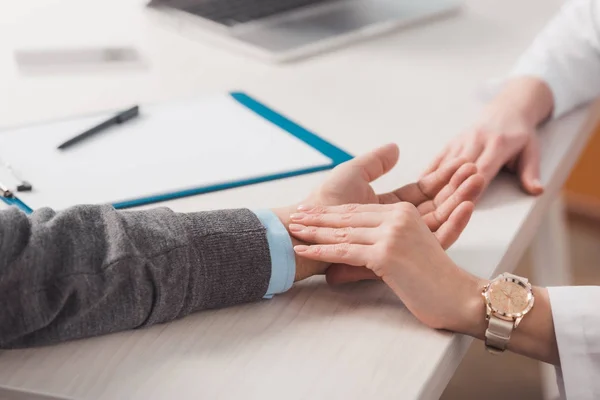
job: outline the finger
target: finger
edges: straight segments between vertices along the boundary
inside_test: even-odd
[[[501,147],[491,144],[486,146],[476,163],[478,170],[484,177],[486,186],[490,184],[493,179],[498,173],[504,164],[508,161],[508,157],[505,152]]]
[[[453,244],[454,244],[467,225],[472,215],[474,208],[474,202],[463,202],[453,211],[446,222],[442,224],[435,234],[436,237],[444,249],[448,248]]]
[[[439,165],[438,170],[452,163],[456,160],[458,159],[458,158],[453,151],[452,155],[451,153],[446,154],[446,156],[442,160]]]
[[[461,158],[460,155],[463,150],[464,146],[465,145],[461,142],[462,143],[457,143],[453,145],[451,149],[447,152],[446,156],[442,159],[438,168],[442,168],[448,164],[453,162],[457,159]]]
[[[474,139],[466,143],[462,151],[458,156],[464,159],[468,162],[475,162],[479,157],[483,151],[484,147],[482,143]]]
[[[377,241],[377,236],[374,229],[364,228],[354,228],[350,227],[342,228],[327,228],[311,226],[306,226],[298,224],[289,224],[290,233],[295,237],[306,242],[318,244],[334,244],[341,243],[364,244],[373,244]]]
[[[464,181],[454,193],[433,211],[423,216],[424,221],[431,231],[437,231],[446,222],[457,207],[462,203],[466,201],[474,201],[480,195],[484,188],[485,182],[482,176],[478,174],[470,176],[465,182]]]
[[[508,171],[513,173],[517,171],[517,169],[519,158],[520,157],[516,156],[512,158],[505,164],[504,168]]]
[[[457,144],[448,152],[446,159],[448,161],[454,160],[453,159],[458,157],[463,151],[464,147],[464,143],[462,142]],[[445,164],[443,163],[443,161],[441,165]]]
[[[399,156],[399,149],[397,145],[392,143],[393,144],[388,144],[363,155],[357,157],[341,165],[342,168],[360,168],[363,173],[366,180],[370,182],[375,180],[392,169],[397,163]]]
[[[444,148],[441,152],[440,151],[428,166],[427,166],[421,175],[421,177],[423,177],[437,170],[446,156],[450,150],[452,145],[448,145],[444,147]]]
[[[468,163],[462,165],[454,174],[447,185],[442,189],[439,192],[431,201],[425,202],[418,206],[418,209],[421,215],[425,215],[428,213],[433,211],[447,200],[450,196],[454,194],[463,182],[465,182],[468,178],[477,173],[477,167],[472,163]]]
[[[371,270],[365,267],[358,267],[345,264],[333,264],[326,270],[326,279],[328,284],[332,285],[336,285],[367,280],[379,280],[380,278]]]
[[[309,259],[331,263],[342,263],[357,266],[363,266],[367,264],[368,256],[371,246],[367,245],[353,244],[341,243],[343,244],[321,245],[312,245],[308,246],[304,245],[299,245],[294,247],[294,251],[301,256]]]
[[[351,227],[378,227],[385,219],[388,213],[376,212],[367,212],[363,213],[324,214],[295,213],[290,216],[290,220],[294,223],[308,226],[338,228]]]
[[[302,205],[298,206],[298,211],[307,214],[344,214],[353,213],[376,212],[382,212],[393,211],[396,206],[391,204],[346,204],[335,206],[309,205]]]
[[[403,201],[409,202],[416,206],[426,201],[434,198],[438,193],[452,178],[457,171],[465,162],[461,159],[455,159],[444,165],[438,170],[434,171],[415,182],[402,187],[388,194],[380,195],[380,200],[389,201],[396,198],[394,202]]]
[[[540,154],[539,143],[536,137],[533,138],[525,148],[521,156],[519,166],[519,175],[522,186],[527,193],[534,195],[540,195],[543,191],[543,187],[540,181]]]

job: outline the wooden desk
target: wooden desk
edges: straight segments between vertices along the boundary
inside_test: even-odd
[[[43,47],[53,43],[76,44],[93,42],[104,35],[136,43],[148,60],[147,70],[48,76],[20,76],[7,50],[0,54],[0,94],[0,123],[4,126],[124,106],[129,104],[178,98],[213,90],[244,89],[354,154],[393,140],[402,147],[401,163],[375,186],[386,190],[414,179],[443,145],[469,123],[479,106],[478,94],[489,77],[501,77],[562,1],[556,0],[469,0],[460,16],[364,42],[302,63],[280,66],[266,65],[182,36],[144,9],[142,0],[29,0],[6,4],[0,17],[0,39],[5,50],[32,44]],[[370,283],[332,289],[316,277],[271,300],[222,310],[204,312],[170,324],[39,349],[0,352],[0,388],[76,399],[387,399],[438,398],[470,344],[469,338],[431,330],[420,324],[382,284]],[[546,195],[536,199],[522,195],[515,180],[502,176],[487,192],[467,230],[450,252],[455,261],[468,270],[486,277],[514,268],[562,186],[585,141],[597,113],[581,111],[549,126],[543,133],[542,181],[546,184]],[[166,205],[183,212],[228,207],[268,207],[297,202],[326,175],[316,174],[170,202]],[[547,265],[560,270],[559,261]],[[544,253],[552,257],[553,246]],[[545,240],[554,237],[547,230]]]

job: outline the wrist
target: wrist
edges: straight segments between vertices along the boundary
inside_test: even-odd
[[[556,365],[560,365],[560,360],[554,327],[554,323],[548,290],[546,288],[534,286],[532,289],[534,293],[535,303],[530,312],[526,314],[516,330],[514,330],[508,345],[508,349],[523,355],[545,362]]]
[[[330,264],[322,262],[307,259],[294,254],[296,268],[294,282],[297,282],[315,275],[320,275],[324,274]],[[289,234],[290,214],[297,212],[297,205],[293,205],[291,206],[272,209],[272,211],[279,219]],[[307,244],[291,236],[292,246]]]
[[[460,302],[457,306],[462,311],[461,315],[457,318],[457,326],[452,331],[470,336],[475,338],[482,339],[485,337],[485,332],[487,328],[486,310],[482,295],[482,290],[489,281],[484,279],[479,278],[466,273],[465,283],[462,296]]]
[[[528,125],[534,128],[544,121],[551,115],[554,105],[553,95],[548,85],[542,80],[538,78],[529,76],[516,77],[508,81],[502,90],[492,101],[486,108],[487,113],[494,113],[500,110],[509,110]]]

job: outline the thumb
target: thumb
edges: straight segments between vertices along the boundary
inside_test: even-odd
[[[543,191],[543,187],[540,181],[540,151],[539,142],[536,135],[532,137],[524,149],[520,157],[519,170],[518,172],[522,187],[528,193],[532,195],[540,195]]]
[[[397,145],[393,143],[390,143],[374,150],[370,152],[357,157],[349,161],[345,164],[346,168],[359,168],[366,181],[371,182],[375,180],[391,170],[396,164],[399,158],[399,149]]]

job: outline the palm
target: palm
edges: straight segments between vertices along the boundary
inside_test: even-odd
[[[371,186],[369,181],[362,177],[360,169],[350,165],[348,168],[344,165],[335,169],[325,182],[314,194],[315,199],[319,204],[326,205],[357,204],[366,204],[379,203],[378,197]]]

